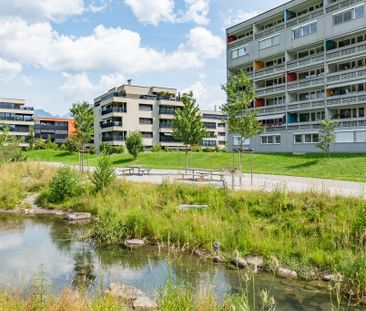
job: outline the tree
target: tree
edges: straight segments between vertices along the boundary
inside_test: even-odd
[[[134,131],[128,134],[125,142],[128,153],[133,156],[134,159],[137,159],[139,153],[143,151],[144,149],[143,141],[143,137],[141,133],[138,131]]]
[[[202,121],[202,117],[199,111],[199,108],[194,97],[192,92],[182,95],[183,108],[175,111],[175,116],[172,122],[173,128],[173,137],[177,140],[182,142],[185,146],[185,166],[187,169],[188,163],[188,146],[197,145],[201,145],[203,138],[208,137],[208,132],[204,125]]]
[[[35,135],[34,126],[30,126],[29,129],[29,150],[33,150],[34,149],[35,139]]]
[[[95,191],[98,192],[103,190],[109,186],[114,181],[116,177],[115,174],[115,170],[113,166],[109,156],[105,154],[103,154],[99,159],[97,165],[97,166],[91,177],[91,180],[95,187]]]
[[[72,138],[67,138],[65,142],[62,147],[63,149],[67,151],[71,154],[78,151],[78,143]]]
[[[325,152],[326,156],[330,157],[330,148],[332,144],[336,141],[335,129],[337,125],[338,124],[334,121],[329,119],[325,119],[320,122],[321,129],[319,135],[319,142],[316,146]]]
[[[256,100],[256,95],[250,78],[246,75],[243,69],[239,74],[230,78],[227,84],[222,87],[225,91],[227,95],[227,102],[221,108],[223,112],[227,115],[228,128],[230,132],[235,133],[239,135],[239,145],[238,149],[239,155],[239,164],[240,172],[242,172],[243,167],[242,158],[242,154],[244,150],[244,144],[247,139],[261,134],[264,130],[262,125],[257,119],[257,113],[251,108],[251,104]]]
[[[74,119],[75,127],[75,132],[73,137],[77,143],[79,148],[80,157],[80,168],[82,172],[84,169],[84,161],[85,145],[92,139],[94,131],[94,116],[93,109],[87,101],[80,102],[74,103],[70,111]]]

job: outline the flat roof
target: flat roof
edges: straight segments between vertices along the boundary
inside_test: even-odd
[[[56,118],[44,117],[35,117],[32,119],[42,121],[59,121],[63,122],[68,121],[74,121],[74,119],[72,118],[60,118],[54,117]]]
[[[0,97],[0,101],[3,101],[11,103],[16,103],[23,104],[25,103],[25,99],[13,98]]]

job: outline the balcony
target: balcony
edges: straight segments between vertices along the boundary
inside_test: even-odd
[[[343,1],[338,1],[335,3],[331,4],[326,7],[326,13],[328,14],[343,8],[345,8],[358,3],[363,2],[363,0],[347,0]]]
[[[321,107],[325,107],[325,100],[323,99],[311,99],[313,100],[300,101],[288,103],[287,108],[288,111],[296,111],[301,110],[312,109]]]
[[[67,125],[63,126],[49,125],[42,125],[36,124],[35,127],[35,131],[55,131],[57,130],[62,131],[66,131],[68,130],[68,126]]]
[[[256,111],[260,114],[264,114],[276,112],[283,112],[287,109],[286,108],[284,104],[282,105],[277,105],[261,107],[256,107],[255,110]]]
[[[279,65],[281,66],[277,66],[266,69],[263,69],[255,72],[255,77],[258,78],[262,77],[266,77],[270,75],[274,75],[276,74],[283,73],[285,69],[285,66],[283,65]]]
[[[104,115],[111,113],[126,113],[127,111],[126,107],[115,107],[113,108],[109,108],[102,110],[101,114]]]
[[[288,129],[289,131],[296,130],[305,130],[320,129],[321,127],[319,123],[319,122],[300,122],[296,123],[292,123],[291,125],[288,125]]]
[[[365,127],[366,125],[366,120],[357,120],[353,121],[337,121],[337,127],[346,128],[361,127]]]
[[[357,104],[365,104],[366,102],[366,93],[364,92],[360,94],[352,94],[340,96],[332,97],[328,97],[327,102],[327,106],[341,106]]]
[[[175,115],[176,109],[168,109],[160,108],[159,110],[159,114],[162,115],[162,114],[165,115]]]
[[[267,29],[259,31],[256,33],[255,34],[255,39],[259,39],[270,35],[278,32],[284,29],[285,29],[285,25],[283,22],[282,24],[274,26],[274,27]]]
[[[160,124],[159,125],[159,129],[172,129],[173,127],[173,125],[168,123],[167,124],[163,123],[162,123]]]
[[[261,96],[271,94],[285,92],[285,84],[279,84],[281,85],[272,86],[261,88],[257,88],[255,91],[257,96]]]
[[[362,78],[366,77],[366,68],[359,68],[361,69],[353,68],[355,69],[345,70],[347,71],[338,72],[330,74],[327,75],[327,81],[328,83],[333,82],[337,82],[351,80]]]
[[[105,128],[118,127],[122,127],[122,122],[115,121],[115,122],[102,123],[100,126],[103,130]]]
[[[323,10],[322,8],[312,12],[308,13],[300,16],[296,18],[291,19],[288,21],[287,22],[287,27],[292,27],[312,20],[323,15]]]
[[[287,63],[287,66],[288,70],[292,70],[298,68],[303,68],[307,66],[309,66],[320,63],[324,61],[324,54],[318,54],[316,55],[312,55],[312,56],[296,60],[297,61],[292,61]]]
[[[265,129],[265,133],[269,133],[280,132],[286,131],[286,126],[274,126],[270,127],[266,127]]]
[[[228,43],[228,46],[236,44],[240,45],[242,44],[246,44],[253,41],[254,40],[254,36],[252,35],[247,37],[237,39]]]
[[[121,142],[124,141],[124,136],[109,136],[105,137],[102,137],[102,141],[104,142],[119,141]]]
[[[311,88],[311,87],[324,85],[324,77],[321,77],[317,78],[313,78],[305,79],[289,83],[288,84],[288,90],[292,90],[302,88]]]
[[[344,47],[328,51],[327,54],[327,59],[332,59],[346,56],[350,56],[354,54],[364,53],[366,50],[366,43],[362,42],[361,43],[354,45],[346,47]]]

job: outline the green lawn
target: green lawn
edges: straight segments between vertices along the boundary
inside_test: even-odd
[[[271,174],[310,177],[357,181],[366,181],[366,154],[334,154],[329,159],[320,154],[293,155],[291,154],[254,154],[253,159],[255,173]],[[184,153],[172,152],[147,152],[139,155],[138,159],[134,161],[128,154],[111,156],[115,167],[122,167],[134,164],[143,164],[154,168],[175,169],[184,165]],[[238,154],[224,153],[195,152],[192,156],[192,167],[199,168],[216,169],[220,169],[238,166]],[[32,160],[60,162],[70,164],[78,164],[78,153],[71,155],[64,151],[46,150],[34,150],[32,151],[26,151],[25,155]],[[85,155],[86,165],[95,165],[97,161],[98,155],[89,155]],[[250,171],[250,155],[244,155],[244,172]]]

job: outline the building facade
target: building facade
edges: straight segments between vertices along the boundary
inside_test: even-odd
[[[251,77],[257,96],[252,108],[257,110],[260,120],[266,129],[264,134],[251,140],[247,145],[258,152],[318,152],[316,145],[319,139],[320,121],[327,118],[337,121],[336,142],[331,149],[336,152],[366,152],[366,33],[365,0],[294,0],[227,29],[227,70],[228,78],[243,70]],[[237,149],[238,139],[234,133],[229,138],[229,149]]]
[[[116,146],[124,144],[125,139],[129,132],[139,130],[143,137],[143,142],[146,150],[150,150],[155,145],[159,145],[166,148],[182,148],[183,144],[174,139],[172,135],[172,123],[176,110],[182,108],[183,104],[175,88],[136,86],[129,81],[128,85],[124,85],[112,89],[94,100],[94,114],[95,118],[94,129],[94,140],[96,149],[99,150],[100,145],[103,143]],[[210,133],[210,137],[204,140],[203,144],[207,147],[224,146],[224,141],[226,144],[226,135],[221,137],[223,130],[218,125],[220,112],[202,111],[203,120]]]
[[[35,117],[34,119],[35,127],[34,125],[35,137],[37,139],[43,139],[45,140],[50,139],[54,142],[58,144],[63,144],[67,139],[71,137],[75,131],[74,120],[70,118],[53,118]]]
[[[227,129],[225,121],[225,115],[221,112],[213,110],[201,110],[202,120],[205,126],[209,133],[209,137],[203,139],[202,146],[205,148],[217,148],[221,149],[226,148],[227,144]]]
[[[9,124],[9,131],[10,135],[17,136],[20,140],[20,145],[23,147],[27,147],[30,134],[30,127],[34,125],[33,117],[34,113],[34,109],[31,107],[25,107],[25,99],[0,98],[0,130],[5,124]]]

